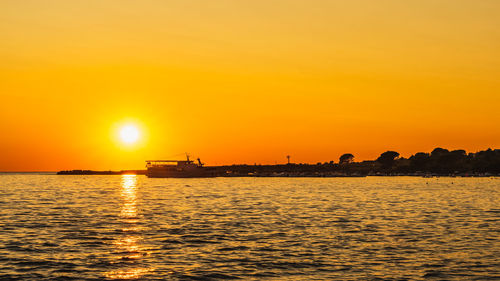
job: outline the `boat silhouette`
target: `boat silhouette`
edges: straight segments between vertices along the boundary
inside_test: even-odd
[[[189,159],[189,155],[186,153],[186,160],[146,160],[146,166],[147,170],[146,173],[147,177],[154,178],[193,178],[212,177],[216,177],[216,172],[212,169],[204,166],[199,157],[197,159],[197,163]]]

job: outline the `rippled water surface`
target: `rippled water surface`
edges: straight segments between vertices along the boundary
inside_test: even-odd
[[[0,175],[0,280],[101,280],[124,279],[159,280],[213,280],[232,279],[255,280],[500,280],[500,178],[422,178],[400,177],[334,178],[223,178],[201,179],[149,179],[143,176],[86,176],[18,175]]]

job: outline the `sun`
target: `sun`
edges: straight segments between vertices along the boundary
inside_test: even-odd
[[[133,144],[137,142],[139,140],[140,136],[140,132],[137,126],[129,124],[130,125],[125,125],[120,128],[120,140],[125,144]]]

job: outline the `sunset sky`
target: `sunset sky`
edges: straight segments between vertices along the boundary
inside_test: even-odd
[[[118,0],[46,1],[2,0],[0,6],[0,171],[53,171],[67,169],[141,169],[146,159],[180,158],[185,151],[209,164],[255,163],[270,164],[287,162],[285,156],[289,154],[293,162],[337,161],[341,153],[352,152],[358,160],[373,159],[386,150],[394,150],[406,157],[418,151],[430,152],[436,146],[473,152],[500,146],[500,0],[363,1],[305,0],[227,0],[223,1],[189,0]],[[125,141],[119,135],[124,126],[131,126],[139,131],[137,141]]]

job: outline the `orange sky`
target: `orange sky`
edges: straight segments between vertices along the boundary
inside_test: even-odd
[[[420,0],[410,1],[256,0],[226,1],[184,0],[174,1],[152,0],[137,1],[125,0],[46,1],[2,0],[0,7],[0,171],[34,171],[70,169],[124,169],[143,168],[145,159],[170,157],[188,151],[208,164],[285,162],[288,153],[294,162],[336,161],[343,152],[351,152],[360,160],[376,158],[382,151],[395,150],[406,156],[418,151],[429,151],[436,146],[473,151],[500,147],[500,1]],[[127,146],[118,141],[116,129],[128,123],[136,123],[142,133],[139,143]]]

